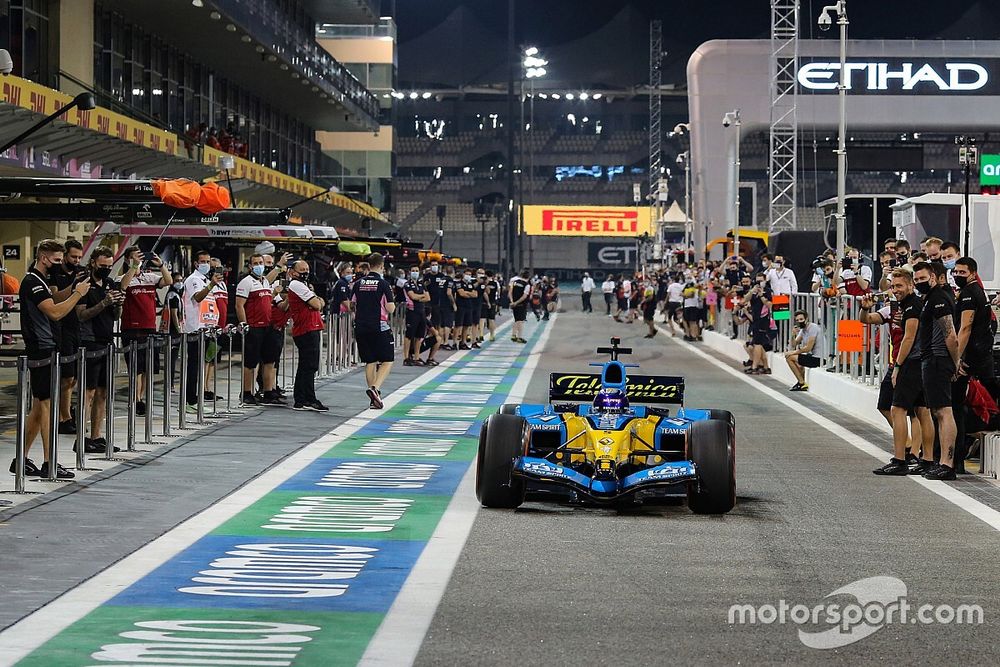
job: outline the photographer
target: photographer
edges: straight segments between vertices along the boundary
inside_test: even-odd
[[[55,301],[61,301],[68,297],[78,280],[88,274],[80,264],[83,254],[82,244],[73,238],[66,242],[62,263],[52,267],[49,273],[50,284],[53,288]],[[58,433],[71,435],[76,433],[76,424],[72,417],[71,404],[72,393],[76,383],[76,362],[60,364],[60,375],[59,418]],[[74,308],[56,326],[59,336],[61,356],[75,355],[80,346],[80,324]]]
[[[841,263],[840,271],[837,273],[836,282],[841,293],[859,297],[871,292],[872,268],[861,263],[860,252],[854,248],[847,248]]]
[[[880,292],[885,292],[889,291],[891,282],[891,274],[895,266],[895,252],[884,251],[879,256],[879,261],[881,269],[881,273],[878,288]],[[893,239],[892,244],[896,243]]]
[[[992,351],[994,334],[991,324],[992,311],[978,275],[977,261],[969,257],[963,257],[955,261],[952,277],[959,290],[955,308],[955,317],[958,330],[958,353],[959,365],[952,391],[952,406],[956,422],[956,449],[954,467],[956,473],[965,473],[964,461],[968,452],[965,423],[965,400],[970,379],[991,380],[995,377]]]
[[[818,324],[809,322],[807,313],[801,309],[794,313],[794,325],[796,332],[792,342],[792,349],[784,354],[787,364],[798,382],[790,388],[790,391],[808,391],[808,384],[805,377],[805,368],[818,368],[825,354],[822,330]]]
[[[262,352],[268,329],[271,323],[271,311],[274,292],[272,283],[285,267],[290,255],[284,254],[270,272],[265,272],[264,256],[260,254],[252,254],[249,260],[249,273],[238,283],[236,291],[236,311],[239,323],[249,326],[244,335],[242,386],[242,404],[247,405],[256,405],[260,404],[277,405],[281,404],[279,399],[268,389],[273,388],[275,381],[275,369],[273,363],[264,363],[262,369],[264,393],[260,402],[253,394],[257,368],[261,363]]]
[[[756,282],[749,292],[749,301],[748,310],[751,336],[748,346],[750,353],[750,367],[745,371],[749,374],[771,374],[766,353],[773,349],[773,341],[777,331],[776,326],[771,316],[771,300],[773,296],[765,274],[759,273],[755,278]]]
[[[120,285],[111,279],[114,251],[109,247],[99,246],[92,253],[88,268],[91,278],[90,289],[74,310],[80,324],[80,339],[88,352],[106,350],[113,341],[114,326],[125,298]],[[86,392],[86,411],[90,427],[90,438],[83,438],[85,453],[105,453],[108,443],[101,433],[104,422],[108,387],[107,380],[108,356],[86,359],[86,387],[80,388]],[[78,434],[75,452],[83,434]],[[132,274],[127,272],[125,279],[130,281]]]
[[[133,343],[143,343],[157,330],[157,289],[170,286],[173,281],[169,266],[164,263],[156,253],[143,253],[137,246],[131,246],[124,251],[123,273],[120,282],[125,295],[121,316],[121,340],[123,347]],[[129,372],[135,376],[136,395],[128,398],[135,401],[136,415],[145,416],[147,407],[141,397],[145,397],[145,387],[148,349],[137,351],[136,358],[137,368],[128,368]],[[130,363],[130,356],[125,354],[126,364]],[[133,276],[129,281],[124,280],[129,273]]]

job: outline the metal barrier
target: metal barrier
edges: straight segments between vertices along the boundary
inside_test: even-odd
[[[808,314],[809,321],[820,325],[824,338],[826,358],[821,361],[827,371],[849,375],[856,382],[878,386],[889,367],[889,354],[890,342],[888,325],[863,325],[863,352],[840,352],[838,345],[837,333],[840,321],[859,319],[861,297],[846,295],[828,298],[814,293],[796,293],[790,297],[790,313],[801,310]],[[792,318],[788,320],[777,321],[777,336],[774,342],[774,353],[783,353],[789,350],[793,335]],[[719,314],[716,331],[732,337],[734,311],[721,308]],[[749,339],[749,328],[747,322],[737,322],[736,338],[745,341]]]
[[[88,350],[83,346],[71,355],[62,356],[56,351],[47,359],[31,360],[23,355],[14,360],[0,361],[0,367],[15,368],[17,373],[17,423],[15,443],[15,478],[13,494],[28,494],[25,471],[27,423],[31,400],[30,375],[32,369],[46,367],[50,369],[51,398],[49,420],[50,439],[49,466],[45,482],[65,482],[58,478],[59,413],[58,408],[62,364],[75,363],[77,376],[75,469],[79,471],[96,470],[87,466],[86,435],[93,413],[93,402],[87,400],[88,361],[105,358],[103,385],[107,388],[104,412],[104,437],[107,443],[104,454],[90,459],[111,462],[127,460],[115,456],[116,417],[124,417],[126,422],[125,454],[145,453],[135,446],[165,444],[153,436],[171,437],[178,431],[188,431],[187,383],[195,382],[197,390],[196,423],[201,426],[209,419],[243,414],[244,409],[232,404],[234,381],[242,397],[242,364],[237,364],[238,372],[234,373],[234,335],[241,335],[240,359],[243,355],[247,326],[241,324],[177,335],[152,333],[145,341],[132,341],[120,348],[113,343],[99,349]],[[328,317],[321,338],[321,371],[328,377],[349,371],[358,366],[353,313],[344,312]],[[218,406],[220,382],[218,367],[213,377],[212,390],[216,399],[208,415],[205,404],[205,378],[208,365],[206,350],[210,343],[219,344],[220,336],[224,336],[228,354],[224,381],[226,406],[222,411]],[[285,334],[281,359],[281,382],[294,376],[296,350]],[[119,375],[119,354],[126,358],[130,370],[124,380],[127,396],[124,416],[116,397],[116,386]],[[405,328],[405,312],[400,309],[390,320],[394,335],[400,341]],[[188,377],[189,344],[198,351],[197,377]],[[177,407],[171,399],[174,360],[180,365]],[[137,442],[137,401],[145,402],[141,441]],[[140,362],[146,381],[141,397],[136,394]],[[161,431],[155,434],[154,414],[162,415]],[[161,374],[156,373],[156,359],[162,360]],[[158,402],[156,394],[156,384],[163,390]],[[177,422],[173,422],[175,408]]]

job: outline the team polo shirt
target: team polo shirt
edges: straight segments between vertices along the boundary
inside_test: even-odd
[[[308,306],[308,302],[317,296],[309,286],[301,280],[295,279],[288,284],[289,315],[293,321],[292,336],[297,337],[314,331],[323,330],[323,324],[320,312]]]
[[[279,295],[274,298],[271,309],[269,322],[271,327],[277,330],[282,330],[286,327],[289,317],[290,317],[288,312],[282,309],[277,305],[284,299]]]
[[[526,279],[519,276],[516,276],[511,279],[509,283],[511,291],[512,302],[517,301],[523,297],[527,291],[530,296],[529,283]]]
[[[201,329],[218,325],[219,321],[218,312],[215,301],[216,292],[210,291],[201,302],[195,300],[194,295],[204,289],[209,283],[208,278],[196,270],[185,280],[183,293],[184,315],[183,332],[188,333],[195,333]]]
[[[426,290],[423,280],[419,279],[414,280],[410,278],[403,288],[406,296],[406,309],[418,315],[423,314],[424,310],[425,302],[421,301],[413,301],[408,294],[411,292],[418,295],[424,294]]]
[[[115,307],[111,305],[104,308],[88,320],[80,322],[80,338],[82,342],[98,345],[106,345],[112,342],[115,319]],[[109,291],[119,289],[120,286],[109,278],[99,284],[96,280],[91,282],[89,291],[83,298],[79,305],[89,309],[101,304],[107,296]]]
[[[218,313],[218,318],[219,326],[226,326],[228,319],[229,289],[227,284],[224,282],[213,287],[212,293],[215,298],[215,302]]]
[[[926,360],[936,357],[949,357],[945,333],[939,322],[943,317],[954,318],[955,301],[950,289],[946,289],[940,285],[931,289],[930,293],[926,296],[920,314],[918,334],[921,345],[921,359]]]
[[[121,330],[155,330],[157,326],[156,299],[156,290],[162,277],[160,273],[147,271],[136,274],[129,283],[125,291],[125,299],[122,307]]]
[[[57,345],[56,331],[51,321],[39,307],[41,303],[52,298],[52,293],[47,280],[33,266],[27,273],[21,283],[19,290],[19,301],[21,306],[20,323],[22,336],[24,340],[26,349],[30,352],[55,349]]]
[[[956,332],[960,330],[962,314],[966,311],[970,311],[974,314],[970,337],[965,352],[965,356],[976,355],[989,355],[993,342],[993,335],[990,329],[991,311],[988,298],[982,286],[976,282],[970,282],[959,291],[955,308],[955,324]]]
[[[387,304],[393,301],[392,289],[387,281],[379,273],[372,272],[354,282],[352,293],[352,300],[355,304],[355,320],[357,328],[387,330],[389,319]]]
[[[264,277],[258,278],[253,275],[247,275],[237,284],[236,295],[245,299],[244,308],[247,324],[252,327],[267,327],[271,321],[272,299],[272,290],[269,281]]]

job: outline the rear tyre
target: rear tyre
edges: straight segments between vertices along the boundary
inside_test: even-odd
[[[710,420],[720,420],[725,422],[735,428],[735,417],[729,410],[712,409],[708,410]]]
[[[494,508],[516,508],[524,502],[525,492],[525,484],[523,479],[512,475],[515,459],[524,454],[524,444],[526,439],[527,423],[522,417],[506,414],[495,414],[488,418],[481,429],[476,474],[476,496],[483,506]]]
[[[689,457],[697,467],[699,480],[690,484],[688,491],[688,503],[691,510],[698,514],[723,514],[735,507],[736,497],[735,472],[735,443],[734,430],[727,421],[720,419],[712,419],[692,423],[688,436]]]
[[[506,403],[501,405],[500,409],[498,410],[498,414],[507,415],[515,415],[519,404],[512,404]]]

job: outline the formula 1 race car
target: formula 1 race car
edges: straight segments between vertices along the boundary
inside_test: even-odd
[[[735,506],[735,418],[726,410],[691,409],[683,407],[684,378],[667,376],[628,376],[625,369],[638,366],[619,362],[619,355],[632,353],[630,348],[619,347],[620,339],[611,337],[611,347],[599,347],[596,352],[612,356],[610,362],[590,364],[603,367],[600,374],[550,374],[549,404],[506,404],[482,424],[479,441],[476,482],[477,499],[486,507],[515,508],[523,504],[527,492],[560,492],[581,501],[602,504],[636,503],[650,497],[686,494],[689,507],[694,513],[723,514]],[[668,409],[650,406],[630,407],[630,401],[649,404],[676,404],[680,406],[673,416]]]

